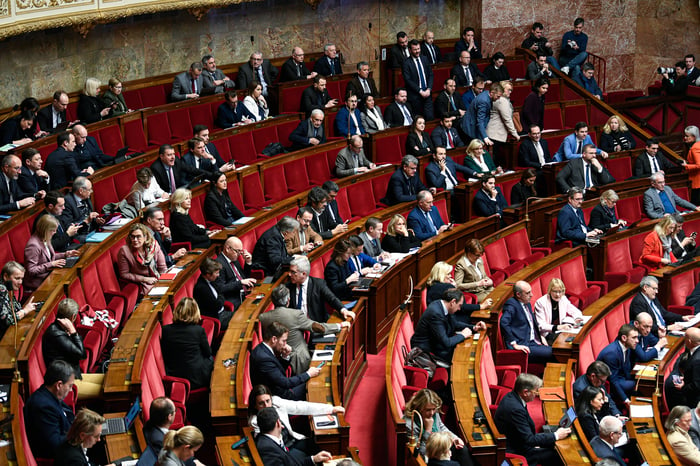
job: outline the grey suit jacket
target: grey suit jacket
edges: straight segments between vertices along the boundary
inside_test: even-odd
[[[377,122],[371,118],[367,116],[367,109],[361,112],[361,122],[367,133],[373,134],[388,127],[385,122],[383,128],[379,128]],[[379,113],[379,117],[384,123],[383,115],[380,108],[375,105],[375,111]]]
[[[355,174],[355,168],[353,157],[354,154],[347,145],[346,147],[339,151],[336,160],[335,168],[336,170],[336,175],[340,178],[350,176]],[[370,162],[365,155],[362,148],[358,156],[358,167],[370,167]]]
[[[655,188],[651,187],[644,193],[643,202],[645,212],[648,217],[652,219],[662,218],[665,212],[663,204],[660,198],[658,190]],[[693,211],[697,206],[683,199],[674,193],[672,189],[668,186],[664,186],[664,190],[674,208],[678,209],[677,205]]]
[[[186,71],[175,76],[171,93],[171,97],[172,101],[182,101],[187,99],[186,95],[193,93],[192,88],[190,74]],[[196,85],[197,93],[201,94],[203,87],[203,81],[202,74],[196,78]]]
[[[364,253],[375,259],[383,252],[380,241],[376,239],[377,245],[375,246],[372,238],[370,238],[367,232],[363,232],[359,235],[363,242],[364,248]]]

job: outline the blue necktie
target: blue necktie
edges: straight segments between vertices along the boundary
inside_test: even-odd
[[[673,205],[670,201],[665,191],[660,191],[659,194],[660,199],[664,207],[664,212],[670,214],[675,213],[676,211],[675,207]]]
[[[302,309],[303,295],[303,285],[299,285],[298,291],[297,304],[297,309]]]

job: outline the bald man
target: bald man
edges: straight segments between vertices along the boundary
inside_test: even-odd
[[[317,74],[316,72],[310,72],[304,63],[304,51],[299,47],[294,47],[290,58],[282,65],[281,72],[280,82],[284,82],[309,79],[315,78]]]
[[[233,304],[235,310],[239,307],[245,295],[245,290],[253,287],[256,282],[255,278],[248,278],[251,272],[252,256],[248,251],[244,249],[241,240],[235,236],[231,236],[226,241],[221,251],[216,260],[222,264],[222,268],[216,282],[224,295],[225,300]],[[240,257],[244,259],[244,266],[241,266]]]
[[[683,354],[677,359],[670,377],[665,380],[665,391],[667,402],[669,409],[678,405],[693,406],[697,406],[700,401],[700,351],[696,351],[700,345],[700,329],[692,327],[687,329],[684,338],[685,350]]]
[[[657,358],[661,350],[668,345],[666,337],[659,338],[652,333],[653,324],[654,322],[652,316],[646,312],[640,312],[632,323],[639,333],[639,338],[638,343],[634,351],[636,356],[637,361],[646,362]]]
[[[2,176],[0,182],[0,213],[4,214],[8,212],[18,210],[33,205],[35,201],[34,193],[21,193],[17,181],[21,172],[21,160],[16,155],[7,155],[2,160],[1,164]]]

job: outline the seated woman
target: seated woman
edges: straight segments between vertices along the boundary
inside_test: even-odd
[[[382,240],[381,244],[384,251],[396,253],[408,253],[410,249],[420,247],[421,241],[417,239],[413,230],[407,228],[407,223],[405,218],[401,214],[396,214],[391,219],[387,227],[386,234]]]
[[[0,147],[9,144],[13,144],[19,146],[33,141],[35,132],[33,128],[35,120],[35,114],[28,110],[25,110],[15,117],[5,120],[0,127]]]
[[[478,174],[494,174],[492,175],[503,173],[503,170],[500,166],[496,167],[491,157],[484,149],[484,142],[478,139],[473,139],[470,143],[467,149],[467,155],[464,159],[463,164],[474,171]]]
[[[172,194],[171,201],[171,211],[170,226],[173,242],[177,243],[182,242],[189,242],[192,248],[208,248],[211,243],[208,232],[203,226],[195,224],[189,214],[192,202],[191,191],[184,188],[179,188]]]
[[[642,253],[639,261],[655,269],[671,263],[677,260],[672,251],[672,235],[675,230],[676,223],[672,216],[665,216],[655,225],[653,230],[644,238]]]
[[[231,225],[236,220],[243,217],[243,213],[234,205],[230,198],[227,188],[227,178],[225,174],[221,173],[217,173],[211,182],[209,191],[205,197],[204,206],[205,217],[207,221],[214,223],[223,227]]]
[[[453,266],[445,262],[440,261],[433,266],[427,281],[427,287],[426,305],[430,305],[432,302],[442,298],[445,291],[449,289],[456,288],[454,279],[452,277]],[[490,308],[493,302],[492,298],[487,298],[480,304],[471,304],[464,302],[459,312],[455,314],[455,318],[459,321],[465,324],[470,324],[470,314],[476,310],[482,310]]]
[[[188,425],[176,430],[171,430],[166,433],[163,442],[163,447],[159,455],[157,465],[162,466],[183,466],[190,463],[190,461],[203,444],[205,440],[202,433],[196,426]]]
[[[459,463],[451,460],[452,455],[451,450],[453,444],[451,435],[446,432],[433,432],[430,435],[426,443],[426,456],[428,460],[427,466],[459,466]]]
[[[17,295],[22,287],[22,282],[25,274],[25,270],[23,266],[17,262],[13,261],[9,261],[2,267],[2,283],[0,283],[0,338],[1,340],[6,330],[31,312],[35,311],[36,306],[33,302],[33,297],[29,299],[26,305],[22,307]],[[9,285],[12,289],[7,289]]]
[[[84,89],[79,98],[77,113],[79,120],[84,124],[88,124],[96,122],[106,118],[110,115],[111,110],[111,106],[105,106],[98,96],[99,88],[101,83],[98,79],[90,77],[86,79]]]
[[[26,278],[24,282],[25,293],[30,294],[39,287],[44,280],[48,277],[52,269],[64,267],[66,263],[65,258],[70,257],[77,257],[80,253],[76,250],[55,253],[51,241],[59,226],[59,222],[57,218],[52,215],[42,215],[36,223],[34,232],[26,244],[24,253],[27,270]]]
[[[126,197],[128,203],[138,210],[144,209],[147,205],[169,199],[169,193],[161,189],[153,175],[152,170],[148,167],[143,167],[137,171],[137,180]]]
[[[481,257],[484,253],[484,248],[478,239],[472,237],[465,245],[465,254],[457,263],[455,267],[455,284],[458,289],[472,293],[476,295],[480,303],[484,301],[489,293],[493,292],[493,280],[486,275],[483,263]]]
[[[667,430],[667,439],[674,452],[685,465],[700,465],[700,451],[693,441],[688,432],[692,424],[692,416],[691,409],[686,406],[681,405],[673,407],[670,412],[666,420],[664,425]]]
[[[158,280],[161,274],[166,272],[167,268],[165,257],[158,243],[154,238],[150,230],[142,224],[136,223],[131,226],[129,235],[127,239],[127,243],[120,248],[117,259],[120,278],[126,281],[136,283],[139,288],[139,297],[148,294]]]
[[[534,305],[534,311],[541,336],[545,337],[550,347],[556,338],[556,332],[570,330],[575,326],[583,323],[582,312],[571,303],[565,294],[566,288],[564,282],[558,278],[554,278],[549,282],[547,293],[539,298]]]
[[[199,307],[193,298],[185,297],[178,303],[173,312],[173,323],[162,327],[161,347],[167,375],[187,379],[190,383],[191,390],[209,386],[213,365],[212,352],[205,331],[201,325],[201,317]]]
[[[512,187],[511,194],[511,205],[520,205],[525,203],[528,198],[537,197],[536,185],[537,177],[537,171],[533,168],[528,168],[522,172],[520,181]]]
[[[363,110],[361,113],[361,122],[367,133],[372,134],[383,130],[387,127],[383,119],[383,116],[380,107],[375,104],[375,100],[372,94],[365,94],[363,97]]]
[[[261,121],[269,117],[269,109],[265,98],[262,94],[262,87],[260,83],[254,80],[252,80],[248,88],[247,94],[243,101],[243,105],[247,111],[246,113],[249,114],[254,121]]]
[[[358,272],[362,277],[374,271],[375,272],[381,269],[381,265],[375,259],[364,253],[364,242],[358,235],[351,235],[348,239],[352,247],[352,255],[349,260],[349,264],[351,272]]]
[[[626,221],[622,219],[618,219],[615,209],[615,205],[619,199],[618,195],[611,189],[602,192],[600,199],[600,204],[596,205],[590,213],[589,229],[599,229],[605,233],[611,228],[619,226],[623,227],[627,225]]]
[[[407,137],[405,145],[407,154],[417,157],[425,155],[432,155],[435,151],[435,147],[429,134],[425,130],[425,118],[419,114],[414,119]]]
[[[598,416],[602,407],[606,401],[604,393],[600,387],[587,386],[575,401],[575,406],[577,417],[584,434],[589,441],[599,434],[599,421]]]
[[[105,374],[92,373],[83,375],[80,368],[80,361],[87,357],[82,339],[75,327],[75,322],[78,316],[79,306],[75,300],[66,297],[58,304],[55,321],[48,326],[42,338],[42,351],[44,362],[47,366],[55,360],[60,359],[71,365],[75,374],[75,385],[77,385],[80,399],[95,398],[101,394]]]
[[[87,408],[82,408],[77,414],[66,436],[66,441],[56,449],[54,462],[54,466],[92,466],[96,465],[87,456],[86,451],[94,446],[100,439],[103,425],[107,420],[99,414]]]
[[[636,146],[636,141],[622,119],[618,115],[613,115],[608,120],[604,126],[601,134],[600,143],[600,149],[607,152],[616,152],[634,149]]]
[[[485,68],[484,73],[486,80],[495,83],[503,81],[510,81],[510,76],[505,63],[505,55],[499,51],[494,54],[491,58],[491,64]]]
[[[472,463],[469,452],[463,440],[449,430],[442,422],[439,411],[442,405],[442,400],[435,392],[429,389],[421,389],[413,395],[406,405],[404,415],[407,431],[411,432],[414,438],[420,437],[419,449],[422,455],[426,456],[426,443],[432,433],[439,432],[447,433],[451,439],[451,450],[452,456],[461,466],[472,465]],[[419,411],[422,422],[422,436],[421,433],[421,426],[417,423],[413,422],[414,415],[413,411]]]
[[[134,110],[129,109],[125,102],[123,94],[122,95],[123,87],[121,81],[113,77],[108,81],[109,87],[103,94],[100,99],[102,102],[104,107],[109,107],[111,110],[111,116],[119,116]]]
[[[325,268],[324,277],[328,286],[339,299],[344,300],[352,300],[352,287],[350,284],[359,280],[360,274],[351,270],[349,263],[353,250],[352,244],[348,240],[342,239],[335,244],[330,260]]]
[[[508,205],[499,187],[496,186],[495,180],[495,176],[491,175],[486,175],[481,178],[481,189],[475,195],[473,203],[474,210],[474,214],[481,217],[489,217],[495,214],[502,218],[503,211]]]

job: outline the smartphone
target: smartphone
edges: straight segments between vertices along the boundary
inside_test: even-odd
[[[237,441],[231,445],[231,449],[235,449],[238,448],[244,444],[249,440],[247,436],[246,436],[241,439]]]
[[[697,236],[697,232],[692,232],[690,236],[691,236],[691,238],[695,239]]]
[[[322,361],[317,368],[319,368],[319,369],[323,367],[326,363],[326,361]]]
[[[676,374],[672,375],[672,382],[675,384],[680,384],[682,381],[682,377],[679,375]]]

